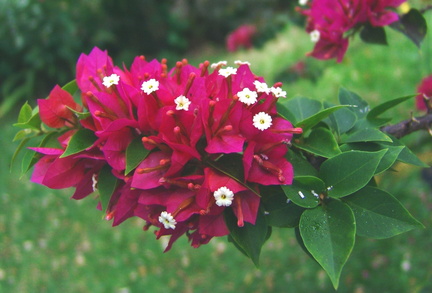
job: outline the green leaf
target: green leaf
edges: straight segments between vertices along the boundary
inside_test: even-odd
[[[14,142],[20,140],[24,139],[25,138],[31,138],[28,136],[33,135],[34,135],[34,132],[29,129],[23,129],[19,131],[15,134],[15,135],[12,141]]]
[[[285,157],[292,165],[296,176],[309,175],[316,176],[318,173],[317,169],[314,168],[305,157],[300,154],[299,154],[291,149],[289,149]]]
[[[330,130],[325,128],[321,127],[312,130],[308,137],[304,139],[303,143],[292,143],[297,147],[318,156],[328,158],[332,157],[341,153],[337,142]]]
[[[78,86],[76,80],[72,80],[62,87],[62,89],[68,92],[69,94],[74,95],[77,90],[78,90]]]
[[[285,117],[295,125],[299,122],[313,115],[318,112],[322,109],[322,103],[316,100],[304,97],[296,97],[292,99],[288,99],[284,100],[278,104],[278,111]]]
[[[380,161],[386,152],[388,150],[383,150],[376,152],[351,151],[343,153],[329,159],[322,164],[319,172],[319,176],[325,183],[328,189],[328,194],[330,197],[339,198],[350,194],[364,187],[371,179],[374,175]]]
[[[294,178],[292,185],[281,185],[281,187],[287,197],[297,205],[301,207],[308,208],[312,208],[316,207],[319,203],[319,195],[325,191],[325,186],[324,182],[320,179],[316,177],[310,176],[298,176]]]
[[[22,171],[21,169],[22,174],[23,174],[27,173],[34,164],[36,164],[39,159],[42,155],[32,150],[26,149],[25,152],[24,156],[22,160]],[[36,144],[38,148],[39,147],[51,147],[53,143],[52,142],[53,140],[58,143],[56,139],[59,135],[59,133],[57,132],[50,132],[45,135],[46,136],[41,136],[37,137],[36,141],[32,141],[33,147],[35,144],[35,142],[40,140],[40,144]]]
[[[362,142],[378,142],[376,141],[392,142],[392,139],[380,130],[373,128],[364,128],[351,133],[346,135],[341,138],[341,142],[343,143]]]
[[[367,115],[367,119],[371,120],[376,118],[383,113],[392,108],[400,104],[401,103],[411,99],[417,95],[410,95],[408,96],[401,97],[388,101],[387,101],[373,108]]]
[[[388,193],[375,187],[367,186],[351,195],[344,198],[344,201],[350,206],[354,213],[357,225],[357,235],[378,239],[388,238],[408,231],[415,228],[423,227],[423,225],[414,218],[412,216],[398,200]]]
[[[118,179],[113,175],[111,171],[111,167],[109,165],[105,165],[101,170],[98,177],[97,184],[97,188],[99,192],[102,209],[103,212],[106,212],[112,195],[117,187]]]
[[[89,112],[81,112],[77,111],[74,109],[68,106],[66,106],[70,111],[74,113],[79,120],[82,120],[87,118],[91,116],[91,113]]]
[[[409,164],[416,166],[422,167],[426,168],[431,166],[421,161],[412,151],[396,138],[390,135],[388,135],[392,138],[393,142],[389,145],[396,146],[403,146],[402,150],[398,156],[397,160],[398,160],[404,163]]]
[[[353,106],[347,109],[351,110],[357,117],[357,118],[361,118],[366,116],[370,109],[368,103],[355,93],[348,90],[344,88],[340,88],[339,93],[339,100],[340,104],[345,105],[349,105]]]
[[[378,27],[370,25],[372,24],[366,23],[360,33],[360,37],[364,42],[369,43],[383,45],[388,45],[385,31],[383,27]]]
[[[244,182],[244,173],[243,166],[242,155],[238,154],[225,154],[216,161],[209,160],[205,163],[224,174],[238,182],[240,184],[247,188],[258,196],[262,196],[256,191],[256,189],[249,186]]]
[[[137,137],[130,143],[126,150],[126,166],[125,175],[129,174],[132,170],[136,168],[148,155],[151,152],[145,148],[144,148],[141,137]]]
[[[36,113],[33,113],[29,120],[23,123],[17,123],[13,124],[13,126],[22,128],[27,129],[29,128],[38,131],[40,131],[41,127],[41,122],[42,124],[38,111],[34,112]]]
[[[12,168],[19,153],[22,151],[29,140],[30,138],[27,137],[22,140],[16,149],[11,159],[10,167],[10,171],[12,171]],[[31,151],[29,150],[28,150],[29,152]]]
[[[93,145],[97,138],[94,133],[94,132],[88,129],[83,128],[79,130],[71,137],[71,138],[67,146],[65,152],[59,158],[63,158],[80,152],[85,150]]]
[[[285,228],[290,228],[297,227],[299,223],[301,215],[305,209],[294,204],[292,201],[288,200],[280,185],[272,185],[270,186],[263,186],[260,189],[262,195],[261,200],[263,207],[265,211],[265,216],[267,220],[267,224],[271,226]]]
[[[357,116],[350,109],[344,108],[343,108],[331,114],[325,122],[339,135],[344,133],[350,130],[355,124],[357,120]]]
[[[237,222],[237,218],[231,208],[226,208],[224,212],[225,221],[230,232],[231,237],[235,242],[244,252],[247,256],[251,258],[254,263],[258,268],[259,264],[259,258],[261,251],[262,246],[268,238],[269,230],[264,214],[260,210],[258,213],[255,225],[245,222],[243,227],[238,227]]]
[[[393,166],[404,147],[402,146],[394,146],[386,142],[382,142],[378,143],[352,143],[341,146],[341,150],[345,151],[352,150],[366,151],[370,152],[374,152],[382,150],[387,150],[387,151],[381,160],[375,172],[375,175],[383,172],[387,170]]]
[[[299,226],[302,239],[306,248],[317,261],[322,266],[329,276],[336,290],[337,289],[341,272],[343,267],[347,260],[354,246],[356,229],[355,219],[352,211],[349,206],[337,200],[331,200],[326,205],[304,211],[301,217]]]
[[[427,33],[427,23],[425,19],[420,11],[416,9],[411,9],[410,11],[402,16],[399,21],[394,22],[388,26],[404,34],[420,49],[420,45]]]
[[[305,132],[326,118],[331,114],[336,111],[342,108],[349,107],[348,105],[337,105],[339,106],[335,106],[322,110],[319,112],[308,117],[307,118],[296,123],[295,124],[296,127],[300,127],[304,130],[302,131]]]
[[[21,108],[18,117],[18,123],[25,123],[30,120],[30,119],[32,116],[32,109],[30,105],[29,105],[27,101]]]

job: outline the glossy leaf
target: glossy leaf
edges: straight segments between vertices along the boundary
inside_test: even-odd
[[[408,231],[412,229],[424,226],[414,218],[412,216],[398,200],[388,193],[375,187],[367,186],[351,195],[344,198],[344,201],[350,206],[354,213],[357,225],[357,235],[379,239],[388,238]]]
[[[282,101],[278,105],[278,110],[281,114],[295,125],[299,122],[313,115],[318,112],[322,109],[322,103],[316,100],[304,97],[295,97],[295,98]]]
[[[352,143],[341,146],[341,150],[345,151],[352,150],[366,151],[370,152],[374,152],[386,149],[387,151],[381,160],[375,172],[375,174],[381,173],[387,170],[393,166],[402,150],[403,150],[404,146],[394,146],[386,142],[381,142],[377,143]]]
[[[411,99],[417,95],[408,95],[410,96],[406,96],[394,99],[383,103],[375,107],[368,113],[367,118],[369,120],[377,118],[378,116],[392,108],[406,101]]]
[[[245,222],[243,227],[237,227],[237,219],[234,213],[231,208],[226,208],[224,212],[225,221],[230,232],[230,235],[235,242],[247,256],[251,258],[254,263],[258,268],[259,264],[259,258],[261,251],[262,246],[268,238],[269,228],[264,214],[260,210],[258,213],[255,225]]]
[[[360,33],[360,37],[364,42],[369,43],[383,45],[388,45],[385,31],[383,27],[378,27],[370,25],[372,24],[366,23]]]
[[[36,110],[29,119],[25,122],[21,122],[13,124],[13,126],[22,128],[27,129],[32,129],[38,131],[40,131],[41,127],[41,120],[38,111]]]
[[[412,152],[412,151],[396,138],[390,135],[388,135],[392,138],[393,142],[388,145],[397,146],[402,146],[403,148],[399,155],[398,156],[397,160],[407,164],[409,164],[417,166],[426,168],[430,166],[423,162]],[[386,143],[382,145],[387,145],[387,143]]]
[[[70,111],[74,113],[79,120],[85,119],[91,116],[91,113],[89,112],[81,112],[77,111],[74,109],[68,106],[66,106]]]
[[[137,137],[139,138],[134,139],[129,145],[126,150],[126,164],[125,175],[129,174],[132,170],[136,168],[148,155],[151,152],[145,148],[144,148],[141,137]]]
[[[352,111],[357,117],[357,118],[361,118],[366,116],[370,109],[368,103],[355,93],[348,90],[344,88],[340,88],[339,92],[339,96],[338,96],[340,104],[345,105],[350,105],[353,106],[348,108],[348,109]]]
[[[328,189],[329,189],[328,194],[330,197],[339,198],[350,194],[360,189],[366,185],[374,175],[380,161],[386,152],[388,150],[382,150],[377,152],[349,151],[329,159],[322,164],[319,172],[319,176],[325,183]]]
[[[316,177],[310,176],[298,176],[294,178],[292,185],[281,185],[282,189],[287,197],[297,205],[306,208],[311,208],[316,207],[319,203],[319,194],[325,192],[325,186],[324,182],[320,179]]]
[[[102,207],[102,211],[106,212],[112,195],[117,187],[118,179],[112,174],[111,169],[109,165],[105,165],[101,170],[98,177],[97,186],[99,192],[100,198],[100,202]]]
[[[380,130],[373,128],[363,128],[347,135],[341,138],[341,142],[343,143],[362,142],[370,142],[383,141],[392,142],[392,139]]]
[[[18,117],[18,123],[26,123],[32,116],[32,109],[30,105],[29,105],[27,101],[21,108]]]
[[[347,105],[337,105],[339,106],[334,106],[320,111],[320,112],[316,113],[309,117],[296,123],[295,124],[296,127],[300,127],[304,130],[302,131],[305,132],[326,118],[334,112],[338,110],[349,106]]]
[[[314,168],[306,158],[290,149],[285,156],[288,161],[293,165],[294,173],[295,176],[309,175],[316,176],[318,173],[317,169]]]
[[[357,120],[357,116],[351,110],[346,108],[343,108],[331,114],[325,122],[339,135],[344,133],[350,130],[355,124]]]
[[[78,89],[78,86],[76,81],[75,79],[69,82],[61,88],[64,90],[68,92],[69,94],[74,95]]]
[[[83,129],[78,130],[71,138],[68,144],[64,153],[60,156],[61,158],[69,156],[80,152],[85,150],[93,145],[97,138],[92,130],[87,129],[83,128]]]
[[[354,215],[349,206],[337,200],[331,200],[326,204],[313,209],[309,209],[304,212],[301,217],[299,226],[302,239],[305,246],[310,253],[324,269],[329,276],[335,288],[339,286],[339,280],[342,269],[348,258],[353,248],[355,241],[356,226]]]
[[[400,20],[390,24],[390,27],[394,29],[399,31],[407,36],[416,46],[420,48],[420,45],[427,33],[427,23],[421,12],[416,9],[412,9],[401,17],[400,16]]]
[[[257,195],[261,196],[255,189],[245,184],[244,179],[244,174],[242,156],[239,154],[227,154],[224,155],[216,161],[210,161],[212,160],[206,161],[208,165],[233,179]]]
[[[309,152],[315,155],[323,157],[328,158],[332,157],[341,153],[337,142],[331,131],[325,128],[321,127],[312,130],[308,137],[304,139],[303,143],[294,143],[295,146],[301,149]]]
[[[52,147],[57,148],[59,147],[58,143],[57,138],[60,134],[61,133],[54,132],[50,132],[44,136],[38,137],[34,140],[32,140],[32,146],[36,145],[39,147]],[[24,174],[28,172],[40,158],[42,155],[32,150],[26,149],[22,161],[22,174]]]
[[[267,224],[271,226],[285,228],[290,228],[297,227],[299,223],[300,217],[305,209],[295,204],[287,198],[280,185],[272,185],[268,186],[263,186],[259,189],[262,195],[261,200],[263,207],[265,211],[264,213],[267,220]]]

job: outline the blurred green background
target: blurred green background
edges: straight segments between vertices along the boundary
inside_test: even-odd
[[[283,81],[289,98],[299,95],[336,102],[338,87],[343,86],[359,94],[373,106],[390,99],[415,93],[417,85],[424,76],[432,73],[432,37],[428,36],[419,49],[400,33],[387,29],[389,47],[368,45],[354,38],[342,63],[308,59],[304,56],[313,46],[292,9],[298,1],[265,0],[245,1],[175,0],[84,1],[0,0],[0,117],[1,121],[0,192],[0,292],[112,292],[116,293],[153,292],[333,292],[332,286],[324,271],[300,249],[291,230],[276,229],[262,250],[260,270],[224,239],[216,239],[197,249],[192,249],[184,238],[179,239],[171,251],[163,254],[164,241],[156,241],[152,231],[142,232],[143,221],[132,219],[113,229],[96,208],[96,197],[91,196],[81,201],[71,200],[72,190],[52,190],[29,182],[29,173],[21,177],[18,163],[9,171],[10,159],[18,143],[11,143],[16,130],[11,125],[15,122],[20,105],[27,100],[34,106],[37,98],[44,98],[55,84],[63,84],[73,79],[75,62],[81,52],[88,53],[94,45],[108,50],[117,65],[129,65],[134,56],[143,54],[149,58],[168,58],[170,65],[181,58],[188,58],[191,64],[196,65],[205,60],[212,62],[241,60],[251,62],[253,72],[264,77],[268,83]],[[395,169],[380,176],[379,184],[397,197],[426,228],[416,230],[385,240],[373,240],[357,237],[355,248],[342,273],[339,292],[432,292],[432,231],[432,192],[430,182],[423,180],[421,168],[398,164]],[[257,25],[256,48],[228,54],[225,48],[226,34],[245,22]],[[426,133],[414,133],[403,139],[427,164],[432,164],[431,137]],[[417,115],[413,100],[393,110],[394,122]],[[430,10],[425,16],[431,29],[432,14]],[[420,7],[428,1],[408,2]]]

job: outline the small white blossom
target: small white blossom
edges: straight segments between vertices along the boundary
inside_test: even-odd
[[[272,125],[272,120],[271,116],[264,112],[260,112],[254,116],[253,119],[253,125],[260,130],[264,130],[268,128]]]
[[[183,110],[188,111],[189,107],[191,103],[191,101],[189,99],[182,95],[181,95],[174,100],[174,101],[176,104],[176,110]]]
[[[219,62],[211,64],[211,68],[214,69],[216,69],[218,67],[225,66],[227,65],[227,61],[219,61]]]
[[[245,61],[238,60],[234,61],[234,64],[238,66],[242,65],[246,65],[250,66],[251,65],[250,62],[246,61]]]
[[[309,0],[299,0],[299,4],[302,5],[306,5],[308,1]]]
[[[159,222],[163,224],[166,230],[167,229],[175,229],[175,227],[177,223],[176,221],[171,214],[165,211],[162,211],[159,217]]]
[[[282,88],[278,87],[271,87],[270,91],[272,92],[274,96],[278,98],[283,97],[281,98],[286,98],[286,91],[283,91]]]
[[[219,75],[221,75],[227,78],[228,76],[236,74],[237,70],[236,68],[230,67],[226,67],[228,68],[220,69],[219,71]]]
[[[315,43],[319,41],[320,37],[320,32],[317,30],[315,30],[311,32],[310,35],[311,41]]]
[[[270,93],[270,89],[266,83],[265,82],[261,82],[257,80],[255,80],[254,83],[257,92],[260,92],[268,94]]]
[[[229,206],[231,205],[234,198],[234,194],[231,190],[224,186],[223,186],[214,192],[214,197],[216,201],[216,205],[221,206]]]
[[[244,88],[243,90],[237,93],[240,103],[241,102],[248,105],[251,105],[257,102],[257,93],[254,91],[252,91],[248,88]]]
[[[105,76],[103,79],[103,85],[108,88],[113,85],[117,85],[119,81],[120,77],[120,76],[116,74],[112,74],[109,76]]]
[[[141,88],[146,94],[150,94],[153,92],[158,90],[159,88],[159,83],[158,81],[154,79],[150,79],[150,80],[143,82]]]

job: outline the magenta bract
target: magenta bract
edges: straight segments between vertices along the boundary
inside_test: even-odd
[[[106,219],[113,219],[114,226],[133,216],[146,220],[146,229],[151,226],[157,227],[157,237],[171,235],[167,251],[178,237],[186,233],[194,247],[207,243],[212,237],[228,235],[223,213],[226,208],[232,209],[240,227],[246,222],[255,224],[261,200],[260,186],[290,184],[293,179],[293,167],[285,158],[289,143],[294,133],[301,133],[301,129],[293,127],[291,123],[278,115],[276,105],[280,91],[270,87],[264,91],[256,88],[255,80],[263,88],[265,79],[254,75],[247,64],[224,68],[222,63],[214,65],[211,71],[209,62],[204,62],[198,67],[193,67],[184,60],[169,70],[165,61],[147,61],[143,56],[135,58],[129,69],[116,67],[106,51],[95,48],[88,55],[82,54],[78,60],[76,81],[81,91],[82,106],[75,103],[70,94],[58,87],[54,88],[48,100],[39,100],[41,120],[48,126],[61,129],[64,134],[58,137],[59,148],[32,148],[42,156],[37,163],[32,177],[32,181],[54,188],[76,187],[73,198],[80,199],[98,189],[100,171],[108,167],[117,183],[106,208]],[[95,142],[66,156],[62,156],[79,129],[86,129],[94,133]],[[126,173],[129,162],[135,156],[129,148],[134,141],[140,148],[148,153]],[[252,102],[243,103],[236,94],[247,88],[245,92],[254,96]],[[89,112],[89,117],[79,120],[73,111]],[[259,112],[265,121],[253,120]],[[236,163],[228,167],[220,162]]]

